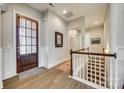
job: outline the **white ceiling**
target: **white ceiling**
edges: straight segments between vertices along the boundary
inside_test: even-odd
[[[49,4],[47,3],[28,3],[28,5],[34,8],[43,13],[44,12],[48,9],[52,10],[53,11],[64,19],[64,20],[69,21],[70,21],[79,17],[84,16],[85,16],[85,28],[88,28],[100,25],[104,23],[104,19],[106,14],[108,4],[103,3],[99,4],[101,3],[91,3],[93,4],[87,3],[89,4],[85,3],[53,3],[54,7],[49,6]],[[66,12],[70,11],[75,15],[69,18],[66,18],[62,12],[64,10],[68,11]],[[98,24],[94,24],[95,21],[98,21]]]

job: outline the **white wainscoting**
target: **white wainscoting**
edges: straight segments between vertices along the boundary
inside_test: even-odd
[[[46,47],[40,47],[39,50],[39,63],[38,67],[42,67],[43,66],[47,68],[48,60],[48,55],[46,49]]]
[[[124,47],[121,47],[116,50],[117,56],[117,88],[120,88],[118,89],[122,88],[122,87],[124,83]]]
[[[2,77],[2,49],[0,47],[0,88],[3,88]]]
[[[11,77],[16,75],[16,53],[14,49],[12,48],[4,48],[2,51],[2,55],[3,61],[2,59],[3,64],[2,65],[3,69],[2,74],[3,72],[3,80]]]
[[[16,50],[13,48],[4,48],[2,51],[2,55],[3,61],[2,59],[3,64],[2,65],[3,69],[2,73],[3,75],[2,79],[4,80],[14,76],[17,75],[16,70]],[[45,65],[47,64],[47,60],[46,55],[47,55],[45,51],[45,49],[44,47],[40,48],[38,49],[40,49],[39,52],[39,58],[38,62],[39,60],[38,67],[43,67],[41,66],[47,67]]]

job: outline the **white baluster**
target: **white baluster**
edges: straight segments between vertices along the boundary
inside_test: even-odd
[[[92,81],[92,64],[93,58],[91,58],[91,65],[90,66],[91,70],[90,72],[91,74],[90,73],[91,79],[91,83]],[[93,57],[93,56],[92,55],[92,57]]]
[[[77,59],[77,54],[75,54],[75,72],[76,78],[78,74],[77,73],[77,64],[78,66]]]
[[[74,69],[73,67],[73,74],[75,78],[75,72],[76,66],[75,62],[76,60],[75,53],[73,56],[74,59],[73,64]]]
[[[101,87],[101,69],[100,58],[98,59],[99,65],[99,75],[100,85]]]
[[[105,70],[105,74],[104,72],[105,78],[104,76],[105,80],[105,88],[106,86],[106,80],[107,82],[106,77],[106,70],[107,72],[106,68],[107,70],[106,62],[106,58],[104,56],[104,60],[103,58],[105,65],[104,63],[105,68],[104,66]]]
[[[96,61],[96,56],[95,59],[95,84],[97,79],[96,78],[97,75],[96,72],[96,66],[97,62]]]
[[[86,78],[88,81],[88,65],[89,57],[87,55],[87,61],[86,59],[87,63],[86,66],[87,64],[87,73],[86,71],[87,75]]]
[[[84,73],[85,69],[84,71],[85,67],[85,55],[83,56],[82,57],[83,61],[82,59],[83,63],[83,70],[82,68],[83,72],[82,70],[83,76],[82,74],[84,80],[85,78],[85,71]]]

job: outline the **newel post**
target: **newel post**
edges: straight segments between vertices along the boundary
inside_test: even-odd
[[[72,63],[72,48],[70,51],[71,58],[71,62],[70,66],[71,64],[70,68],[71,66],[70,70],[70,74],[72,77],[73,73],[73,69],[71,68],[73,68]]]

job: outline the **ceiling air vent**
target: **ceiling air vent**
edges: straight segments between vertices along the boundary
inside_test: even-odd
[[[51,3],[48,4],[52,7],[53,7],[55,6]]]
[[[70,11],[65,14],[63,15],[67,18],[69,18],[75,15]]]

